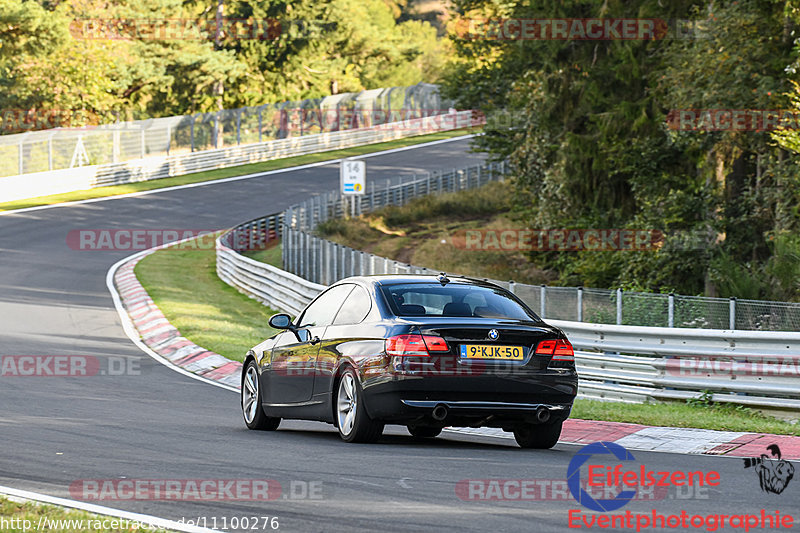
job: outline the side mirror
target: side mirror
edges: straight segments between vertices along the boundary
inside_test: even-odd
[[[292,329],[293,327],[290,315],[283,313],[279,313],[271,316],[268,323],[272,328],[279,329]]]

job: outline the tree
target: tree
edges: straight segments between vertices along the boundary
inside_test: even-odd
[[[780,94],[788,87],[784,68],[794,59],[791,38],[790,2],[762,1],[716,2],[686,1],[665,3],[642,0],[631,2],[552,2],[510,3],[470,0],[457,3],[461,16],[529,19],[618,18],[691,19],[696,25],[694,34],[678,34],[674,21],[661,40],[534,40],[522,41],[458,40],[458,56],[447,79],[448,92],[464,106],[482,109],[491,117],[487,132],[478,144],[498,158],[509,158],[514,168],[521,219],[536,228],[583,227],[660,229],[668,235],[665,243],[657,252],[581,253],[534,253],[530,260],[558,272],[562,283],[610,286],[625,284],[636,288],[713,294],[730,290],[722,264],[728,259],[741,266],[750,261],[764,268],[771,253],[769,237],[775,212],[776,173],[792,172],[764,132],[722,132],[672,131],[666,123],[673,110],[705,108],[760,109],[781,105]],[[770,294],[769,284],[760,284],[756,292],[763,297]],[[491,120],[501,110],[514,120]]]

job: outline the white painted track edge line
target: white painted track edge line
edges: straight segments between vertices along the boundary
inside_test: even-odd
[[[224,183],[267,176],[283,172],[288,172],[318,167],[341,162],[343,158],[338,158],[319,162],[244,175],[173,186],[99,198],[72,201],[40,206],[36,206],[7,211],[0,211],[0,216],[4,216],[54,208],[74,206],[111,200],[143,196],[171,191]],[[451,142],[472,138],[480,134],[469,134],[467,135],[423,143],[350,157],[349,159],[362,159],[384,155]],[[359,145],[352,148],[369,145]]]
[[[154,516],[125,511],[80,501],[56,497],[48,495],[4,486],[0,486],[0,494],[23,499],[84,511],[95,514],[108,516],[120,519],[124,519],[154,526],[160,528],[190,533],[206,533],[219,531],[216,530],[189,525],[175,521]]]
[[[141,256],[147,255],[151,253],[155,250],[164,246],[162,246],[151,249],[138,252],[119,261],[110,267],[106,275],[106,284],[108,289],[111,294],[114,305],[122,323],[124,332],[133,343],[149,356],[158,362],[179,373],[205,383],[210,384],[233,392],[240,393],[238,389],[198,375],[188,371],[181,367],[176,365],[153,350],[149,347],[140,339],[139,334],[127,312],[123,307],[120,296],[114,285],[114,276],[117,270],[124,264]],[[176,245],[185,240],[169,243],[169,245]]]

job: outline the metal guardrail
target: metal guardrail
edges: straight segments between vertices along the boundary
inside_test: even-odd
[[[268,264],[254,260],[242,255],[231,248],[230,232],[220,237],[216,242],[217,274],[225,282],[251,297],[273,308],[289,312],[294,315],[299,314],[308,303],[326,287],[322,285],[315,284]]]
[[[580,378],[580,392],[583,397],[633,402],[652,400],[683,400],[697,397],[701,391],[710,391],[712,401],[768,408],[800,409],[800,332],[782,332],[710,330],[684,328],[661,328],[579,323],[555,320],[547,321],[563,329],[576,349],[576,362]]]
[[[129,121],[115,121],[112,112],[102,116],[95,113],[77,110],[4,110],[0,115],[0,131],[25,131],[23,133],[0,136],[0,177],[64,169],[86,165],[104,165],[155,156],[167,156],[225,147],[260,143],[289,137],[367,127],[396,121],[397,115],[446,113],[452,103],[441,98],[437,85],[420,83],[414,86],[367,90],[356,93],[342,93],[321,98],[271,104],[187,115]],[[84,127],[62,127],[109,121],[113,123]]]
[[[800,303],[721,298],[574,287],[555,287],[491,280],[515,293],[543,318],[570,321],[655,327],[777,331],[800,331]],[[404,183],[369,189],[365,195],[348,200],[336,192],[325,193],[287,209],[285,213],[285,233],[283,241],[283,264],[284,268],[316,283],[329,284],[349,275],[364,275],[427,272],[424,267],[402,263],[349,248],[318,237],[312,233],[318,224],[350,213],[358,215],[389,205],[403,205],[420,196],[475,188],[502,177],[507,170],[503,162],[417,176]]]
[[[478,125],[470,110],[431,117],[416,118],[407,121],[373,126],[365,128],[303,136],[227,148],[209,150],[179,155],[159,156],[119,163],[82,167],[0,178],[0,197],[3,202],[105,186],[151,180],[293,156],[297,156],[386,141],[419,134],[463,128]]]
[[[683,400],[700,397],[707,391],[712,401],[772,409],[800,410],[800,333],[688,328],[650,327],[578,322],[548,318],[548,322],[564,330],[576,349],[576,363],[580,377],[579,395],[584,398],[640,403],[655,400]],[[291,207],[284,212],[243,223],[219,238],[217,252],[219,277],[243,292],[278,309],[296,313],[327,285],[347,276],[402,273],[424,273],[430,270],[369,254],[322,239],[310,233],[317,224],[332,217],[339,217],[353,208],[336,193],[328,193]],[[404,203],[417,195],[471,188],[502,177],[506,170],[503,164],[490,165],[427,175],[396,185],[370,191],[356,203],[356,213],[384,206]],[[256,262],[240,253],[277,244],[282,239],[284,268],[295,271],[298,275]],[[542,299],[532,301],[531,294],[541,295],[541,288],[510,282],[496,282],[513,291],[537,311]],[[270,274],[260,275],[259,270],[267,267]]]

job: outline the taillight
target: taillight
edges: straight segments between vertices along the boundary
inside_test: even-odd
[[[444,339],[437,336],[413,334],[405,334],[391,337],[385,340],[385,350],[388,355],[397,356],[429,356],[431,352],[445,352],[449,351],[449,347]]]
[[[556,339],[546,340],[539,343],[535,352],[538,355],[551,355],[551,361],[565,361],[574,362],[574,351],[570,342],[566,340]]]

